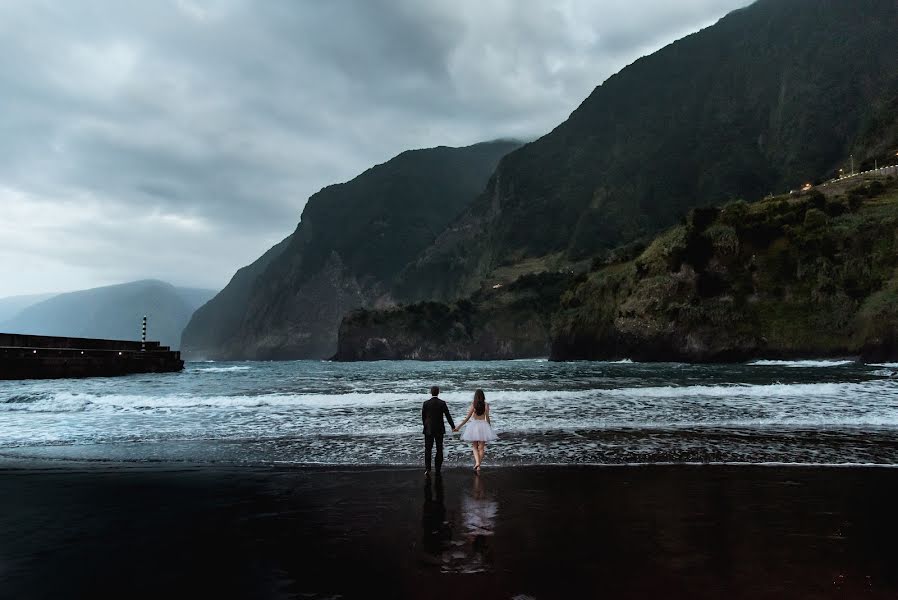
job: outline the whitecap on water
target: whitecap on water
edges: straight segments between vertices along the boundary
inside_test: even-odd
[[[841,360],[762,360],[753,361],[747,364],[754,366],[778,366],[798,368],[816,368],[837,367],[855,364],[855,360],[843,359]]]
[[[735,397],[762,398],[818,397],[842,397],[852,394],[874,393],[883,389],[883,385],[892,385],[879,379],[874,381],[857,383],[808,383],[788,384],[778,383],[754,385],[746,384],[644,387],[634,387],[604,390],[605,394],[612,396],[633,397],[666,398],[711,397],[724,399]]]

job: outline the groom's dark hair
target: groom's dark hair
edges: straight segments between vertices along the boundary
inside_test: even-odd
[[[440,388],[437,386],[432,386],[430,389],[431,396],[434,397],[438,396],[440,392]]]

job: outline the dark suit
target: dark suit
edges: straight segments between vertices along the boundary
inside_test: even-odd
[[[437,397],[433,397],[423,403],[422,408],[422,421],[425,438],[425,468],[430,471],[432,451],[435,442],[437,450],[435,460],[435,470],[440,471],[443,460],[443,438],[445,431],[443,416],[448,421],[450,428],[454,429],[454,423],[445,402]]]

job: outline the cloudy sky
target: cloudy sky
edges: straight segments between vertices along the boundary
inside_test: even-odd
[[[233,273],[293,230],[308,196],[327,184],[344,181],[408,148],[465,144],[502,137],[532,139],[554,128],[603,80],[633,60],[712,22],[749,0],[352,0],[132,0],[0,0],[0,255],[0,296],[77,289],[152,277],[183,285],[220,288]]]

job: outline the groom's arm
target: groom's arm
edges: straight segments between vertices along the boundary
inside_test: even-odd
[[[449,424],[451,429],[455,430],[455,426],[452,418],[448,410],[448,406],[444,401],[443,403],[443,412]]]
[[[422,409],[421,413],[422,417],[422,428],[423,426],[426,430],[426,405],[422,403]]]

